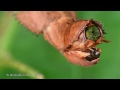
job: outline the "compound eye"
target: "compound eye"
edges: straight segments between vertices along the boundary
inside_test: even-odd
[[[95,57],[98,58],[100,57],[100,52],[96,51],[95,53]]]
[[[91,52],[90,51],[90,55],[84,58],[88,61],[90,61],[94,60],[94,59]]]
[[[96,59],[100,57],[100,52],[95,49],[92,49],[92,51],[91,49],[89,53],[91,54],[84,58],[88,61],[91,61]]]
[[[100,36],[100,32],[98,28],[96,26],[92,25],[92,26],[87,27],[85,31],[85,34],[86,38],[94,41],[98,40],[98,39]]]

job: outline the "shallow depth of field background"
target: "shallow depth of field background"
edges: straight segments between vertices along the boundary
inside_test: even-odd
[[[46,41],[44,39],[42,35],[37,36],[28,30],[23,26],[19,23],[15,17],[7,13],[1,11],[0,14],[0,78],[11,79],[18,79],[16,78],[24,79],[28,79],[35,78],[37,77],[21,76],[6,76],[9,74],[17,75],[18,74],[27,74],[27,71],[28,71],[28,75],[30,71],[31,72],[31,68],[35,71],[43,74],[46,79],[103,79],[120,78],[120,12],[116,11],[78,11],[77,14],[78,18],[87,19],[93,18],[95,20],[102,21],[100,22],[104,25],[103,28],[107,34],[105,35],[105,39],[113,41],[110,43],[104,43],[98,46],[98,47],[102,49],[102,53],[101,54],[99,63],[89,68],[82,67],[80,66],[74,65],[68,62],[65,57],[61,54],[51,45]],[[26,66],[29,70],[23,70]],[[21,64],[21,65],[17,64],[17,62]],[[36,73],[31,73],[33,74],[35,74]],[[16,65],[18,66],[13,66]]]

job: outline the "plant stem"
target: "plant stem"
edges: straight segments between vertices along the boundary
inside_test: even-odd
[[[1,61],[0,67],[4,67],[2,68],[7,67],[8,67],[16,70],[20,72],[25,75],[29,76],[30,78],[37,79],[44,79],[44,76],[36,70],[20,62],[19,62],[11,57],[11,55],[5,52],[1,52],[3,53],[0,53],[0,63]]]

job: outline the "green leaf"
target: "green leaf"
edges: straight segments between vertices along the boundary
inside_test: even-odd
[[[78,11],[77,14],[78,14],[78,18],[82,17],[82,19],[88,19],[92,18],[95,20],[101,21],[101,22],[104,26],[103,28],[107,34],[105,35],[105,39],[111,40],[113,42],[109,43],[104,43],[98,46],[98,47],[102,49],[102,52],[100,57],[100,61],[96,65],[89,68],[86,68],[79,66],[74,65],[68,62],[66,58],[62,55],[52,46],[46,41],[45,41],[43,36],[41,35],[37,37],[36,35],[32,33],[24,27],[19,24],[17,20],[12,21],[14,28],[9,28],[7,29],[12,29],[11,32],[5,32],[7,33],[5,38],[7,38],[3,40],[6,40],[6,48],[16,60],[21,62],[41,72],[45,77],[46,78],[91,78],[120,78],[120,70],[119,72],[120,64],[120,57],[119,53],[120,49],[120,40],[119,42],[120,34],[120,19],[119,21],[120,16],[120,12],[118,11]],[[13,29],[14,33],[11,33]],[[1,75],[0,77],[1,79]]]

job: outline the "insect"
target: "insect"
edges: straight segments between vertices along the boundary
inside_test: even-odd
[[[19,21],[31,31],[36,34],[39,35],[40,33],[43,34],[44,38],[52,45],[58,50],[66,57],[68,61],[74,64],[80,65],[86,67],[92,66],[98,62],[100,58],[101,49],[95,47],[97,46],[97,45],[102,43],[103,42],[109,42],[109,41],[104,39],[103,35],[105,34],[104,30],[102,28],[102,24],[97,21],[92,20],[94,19],[84,20],[77,20],[76,15],[77,14],[73,11],[22,11],[18,13],[17,12],[16,16]]]

